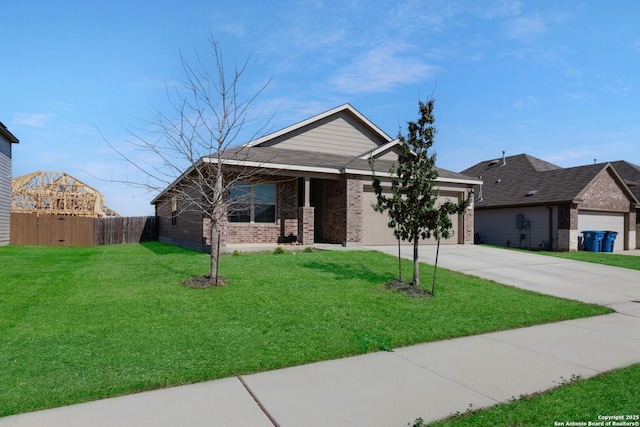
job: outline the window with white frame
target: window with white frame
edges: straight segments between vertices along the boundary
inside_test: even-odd
[[[233,184],[230,189],[229,195],[228,218],[229,222],[250,223],[275,223],[276,215],[276,184],[264,183],[257,183],[239,182]]]

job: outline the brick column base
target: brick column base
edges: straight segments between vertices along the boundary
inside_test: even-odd
[[[298,207],[298,241],[304,245],[314,245],[314,207]]]

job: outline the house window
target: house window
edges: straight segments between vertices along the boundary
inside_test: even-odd
[[[261,223],[275,223],[276,211],[276,184],[271,184],[236,183],[230,188],[229,199],[228,218],[230,222],[241,222],[246,223],[250,222]]]
[[[172,196],[171,199],[171,224],[173,225],[177,225],[177,200],[176,196]]]

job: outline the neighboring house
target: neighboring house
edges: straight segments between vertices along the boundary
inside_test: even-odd
[[[618,235],[615,242],[614,250],[633,249],[637,247],[636,228],[638,199],[612,162],[569,168],[563,168],[525,154],[507,157],[484,161],[461,172],[482,180],[483,184],[476,188],[475,223],[476,239],[488,244],[536,249],[544,248],[561,251],[582,249],[582,231],[593,230],[616,231]],[[637,170],[636,166],[622,162]]]
[[[10,240],[10,224],[11,190],[12,162],[12,144],[20,142],[9,130],[5,125],[0,122],[0,246],[9,244]]]
[[[372,207],[376,199],[372,184],[372,174],[368,159],[373,155],[379,176],[388,178],[391,165],[397,158],[396,147],[397,143],[349,104],[345,104],[244,145],[225,151],[222,156],[225,173],[231,174],[239,170],[259,172],[259,176],[254,176],[238,186],[228,195],[232,200],[236,194],[251,194],[251,201],[242,208],[229,211],[219,226],[222,244],[238,244],[296,242],[308,245],[318,242],[341,244],[345,246],[364,245],[390,245],[398,243],[388,225],[387,213],[375,212]],[[153,200],[159,220],[159,240],[166,242],[208,251],[210,227],[197,212],[182,212],[170,190],[181,183],[179,178]],[[480,181],[454,172],[439,169],[438,188],[440,200],[458,201],[465,198]],[[473,207],[464,214],[454,219],[454,237],[443,243],[460,244],[473,242]],[[198,162],[216,162],[216,157],[204,157]]]
[[[624,161],[616,161],[611,163],[625,181],[626,184],[638,200],[640,200],[640,166]],[[636,212],[636,248],[640,248],[640,206]]]

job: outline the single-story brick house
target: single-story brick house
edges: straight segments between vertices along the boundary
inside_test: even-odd
[[[640,166],[631,163],[626,161],[615,161],[611,163],[616,170],[623,179],[636,198],[636,199],[640,201]],[[640,248],[640,206],[636,211],[636,248]]]
[[[12,145],[20,142],[7,128],[4,124],[0,122],[0,246],[7,245],[10,243],[10,222],[11,200],[12,155]]]
[[[461,172],[482,180],[483,184],[476,187],[475,219],[476,240],[481,239],[483,243],[535,249],[543,248],[561,251],[582,249],[582,231],[593,230],[616,231],[618,235],[613,250],[636,249],[638,240],[636,234],[639,204],[638,199],[618,170],[623,163],[637,172],[637,167],[626,162],[604,163],[568,168],[564,168],[525,154],[506,157],[483,161]]]
[[[287,242],[296,241],[305,245],[322,242],[349,246],[398,244],[389,227],[387,213],[374,212],[372,206],[375,201],[369,157],[374,156],[377,175],[389,177],[388,172],[397,155],[396,142],[348,103],[273,133],[222,153],[223,171],[230,174],[250,170],[258,171],[259,175],[248,179],[230,191],[228,197],[233,198],[236,191],[250,196],[250,200],[243,209],[227,212],[219,225],[222,245]],[[171,199],[171,188],[181,182],[179,178],[153,200],[159,220],[159,239],[165,242],[202,250],[210,250],[209,225],[197,212],[181,211]],[[440,199],[457,201],[465,198],[480,181],[467,176],[438,168],[438,190]],[[473,206],[467,212],[454,220],[454,236],[443,244],[473,243]],[[203,157],[200,162],[217,162],[217,156]]]

